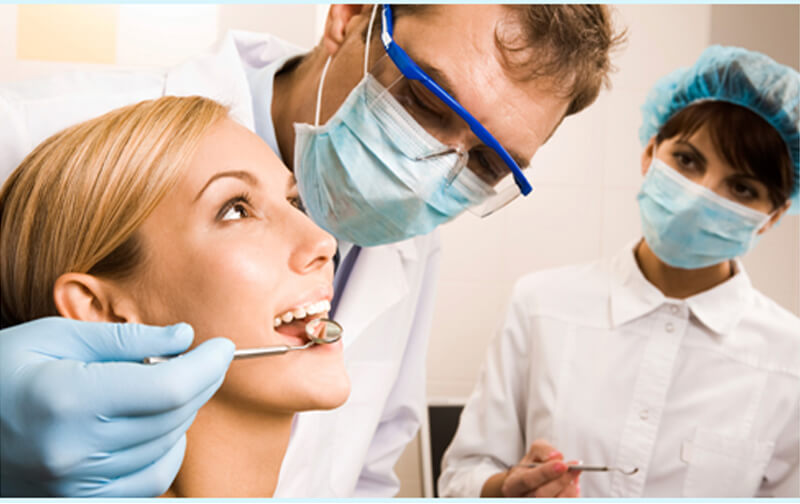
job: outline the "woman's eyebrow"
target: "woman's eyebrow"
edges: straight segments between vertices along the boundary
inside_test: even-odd
[[[691,143],[687,140],[679,139],[674,143],[682,145],[688,148],[693,151],[693,152],[697,157],[700,162],[707,165],[707,160],[700,150],[698,149]]]
[[[250,172],[244,171],[227,171],[225,172],[219,172],[210,177],[210,178],[196,196],[192,202],[196,202],[207,188],[215,181],[221,178],[228,177],[239,179],[253,186],[258,187],[258,180]]]

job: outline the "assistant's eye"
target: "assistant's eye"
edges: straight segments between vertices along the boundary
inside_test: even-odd
[[[691,171],[697,171],[701,168],[692,155],[680,152],[673,153],[673,157],[681,169]]]
[[[228,200],[221,208],[217,215],[217,220],[222,221],[227,221],[243,219],[252,216],[249,210],[250,206],[249,196],[245,194],[242,194]]]
[[[741,201],[750,201],[758,199],[759,195],[758,191],[749,184],[739,181],[734,180],[734,181],[729,182],[729,187],[732,195]]]

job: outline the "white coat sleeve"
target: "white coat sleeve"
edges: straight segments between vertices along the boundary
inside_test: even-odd
[[[11,83],[0,84],[0,176],[4,181],[26,156],[40,143],[52,135],[70,126],[105,113],[111,110],[147,99],[159,97],[163,94],[164,74],[156,72],[111,71],[94,70],[90,71],[75,71]]]
[[[396,381],[384,406],[380,421],[369,447],[366,458],[352,497],[394,497],[399,490],[399,480],[394,471],[394,466],[407,445],[415,436],[425,416],[426,400],[426,356],[434,309],[435,293],[441,254],[441,250],[438,233],[430,237],[435,241],[428,251],[411,330]]]
[[[479,497],[483,486],[487,479],[495,474],[505,471],[520,460],[526,452],[525,427],[530,354],[527,312],[518,284],[514,291],[502,330],[493,340],[488,349],[487,356],[474,389],[461,415],[456,433],[442,460],[442,472],[438,481],[439,495],[443,497]]]

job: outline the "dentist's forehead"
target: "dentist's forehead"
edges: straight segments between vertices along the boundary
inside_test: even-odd
[[[438,6],[426,9],[423,14],[415,16],[399,16],[395,24],[395,39],[423,69],[435,69],[434,73],[448,85],[455,98],[507,147],[511,146],[528,160],[551,134],[565,113],[568,101],[553,90],[547,80],[520,81],[513,78],[503,64],[503,54],[498,46],[496,37],[499,30],[510,29],[519,22],[512,11],[502,5],[471,5],[467,6]]]

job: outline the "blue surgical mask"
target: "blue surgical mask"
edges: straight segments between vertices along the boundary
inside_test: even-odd
[[[670,266],[686,269],[697,269],[713,265],[743,255],[758,242],[758,231],[767,223],[771,216],[731,201],[686,178],[656,157],[654,151],[653,160],[645,177],[638,197],[643,233],[647,244],[657,257]]]
[[[469,170],[463,170],[454,180],[450,173],[457,162],[458,153],[440,154],[450,150],[420,126],[394,97],[368,72],[325,125],[319,126],[319,95],[317,102],[317,124],[295,124],[294,172],[302,201],[310,217],[319,225],[338,238],[362,246],[374,246],[398,241],[425,234],[494,194],[494,190]],[[327,62],[320,83],[321,91],[327,67]]]

